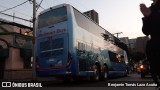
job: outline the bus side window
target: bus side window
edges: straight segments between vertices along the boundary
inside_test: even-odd
[[[124,63],[125,63],[125,60],[123,55],[121,55],[121,62]]]
[[[113,62],[118,62],[116,55],[116,53],[109,51],[108,50],[110,60]]]
[[[117,56],[116,56],[119,63],[125,63],[124,58],[124,56],[122,55],[117,54]]]
[[[78,48],[77,52],[78,56],[80,56],[86,53],[85,50],[85,44],[84,44],[80,42],[78,42],[78,46],[77,50]]]

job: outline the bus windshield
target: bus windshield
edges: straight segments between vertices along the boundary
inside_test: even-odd
[[[53,9],[49,11],[39,15],[38,24],[38,28],[41,28],[55,24],[60,22],[68,20],[67,19],[67,12],[66,7],[60,7],[62,8]]]

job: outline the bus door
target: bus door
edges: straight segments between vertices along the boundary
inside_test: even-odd
[[[39,41],[39,45],[38,45],[40,49],[39,49],[38,53],[39,55],[37,56],[41,56],[39,58],[39,67],[42,68],[54,68],[52,69],[64,68],[66,66],[68,55],[68,38],[67,34],[61,34],[54,36],[50,37],[46,37],[39,40],[37,41]]]

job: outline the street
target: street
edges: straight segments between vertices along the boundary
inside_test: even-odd
[[[99,89],[104,90],[155,90],[155,86],[153,85],[155,85],[152,80],[150,76],[145,77],[147,78],[141,79],[140,75],[136,73],[131,73],[133,74],[130,74],[126,77],[111,78],[111,79],[104,81],[100,81],[96,82],[85,80],[77,82],[64,83],[60,80],[55,80],[51,82],[46,83],[48,84],[43,85],[43,87],[47,87],[49,90],[50,88],[53,89],[54,87],[54,90],[75,90],[73,89],[80,90],[95,90]],[[150,83],[147,87],[146,83]],[[45,79],[41,79],[41,81],[43,80]]]

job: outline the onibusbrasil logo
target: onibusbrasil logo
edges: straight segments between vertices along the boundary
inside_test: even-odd
[[[40,83],[29,83],[15,82],[2,82],[2,87],[42,87],[42,84]]]

